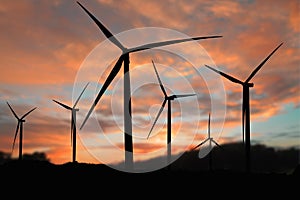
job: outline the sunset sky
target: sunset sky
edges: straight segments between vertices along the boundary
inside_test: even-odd
[[[132,92],[134,151],[138,154],[136,159],[140,160],[163,155],[166,149],[166,112],[158,119],[156,131],[147,141],[146,137],[163,100],[151,61],[155,61],[159,74],[169,93],[176,92],[181,94],[197,92],[198,96],[172,102],[173,137],[177,137],[172,148],[174,154],[194,147],[206,138],[208,113],[212,111],[212,98],[220,99],[218,110],[212,117],[211,128],[212,134],[220,145],[224,143],[241,141],[241,111],[242,87],[223,78],[211,71],[206,70],[203,64],[208,64],[243,81],[247,79],[253,70],[281,43],[284,43],[252,79],[254,87],[250,89],[251,131],[251,144],[259,143],[279,148],[299,147],[300,141],[300,0],[256,1],[252,0],[230,1],[213,1],[197,0],[193,1],[125,0],[81,0],[80,2],[87,8],[114,34],[120,34],[121,44],[137,44],[141,41],[147,41],[146,36],[128,38],[129,30],[149,27],[168,30],[191,37],[214,35],[220,35],[224,37],[196,42],[206,53],[204,59],[202,53],[198,52],[195,44],[181,44],[176,50],[189,54],[198,63],[194,67],[200,71],[200,75],[195,73],[187,61],[173,54],[157,50],[152,50],[134,53],[130,55],[132,69],[131,78],[133,84],[145,83]],[[77,162],[102,163],[115,163],[123,160],[122,105],[122,68],[113,84],[104,95],[91,118],[83,129],[79,128],[94,98],[118,57],[106,60],[108,53],[119,56],[120,52],[108,41],[95,24],[75,1],[53,0],[21,0],[15,1],[1,0],[0,9],[0,58],[1,62],[0,85],[0,151],[11,152],[17,122],[6,103],[7,100],[20,117],[34,107],[38,107],[26,119],[24,126],[23,153],[45,152],[51,162],[59,164],[71,161],[70,126],[70,112],[54,103],[53,98],[71,107],[86,83],[91,82],[78,104],[77,121]],[[165,40],[170,35],[145,29],[155,42]],[[18,137],[12,157],[18,157]],[[224,89],[224,99],[218,88]],[[210,77],[201,77],[202,72]],[[92,122],[96,122],[100,128],[94,126]]]

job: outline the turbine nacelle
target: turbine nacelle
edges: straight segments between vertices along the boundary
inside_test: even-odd
[[[165,100],[174,100],[176,97],[176,95],[173,95],[165,97]]]
[[[250,87],[254,87],[254,83],[246,83],[246,82],[242,85],[245,86]]]

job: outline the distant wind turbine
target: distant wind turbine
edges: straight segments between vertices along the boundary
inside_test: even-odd
[[[80,6],[89,16],[96,24],[100,29],[103,34],[113,43],[122,50],[122,55],[118,59],[116,63],[103,85],[90,109],[87,114],[80,128],[81,130],[84,125],[89,117],[102,96],[109,86],[120,70],[123,63],[124,63],[124,109],[124,126],[125,160],[125,167],[128,169],[133,169],[133,147],[132,136],[131,99],[130,81],[129,68],[130,63],[129,54],[132,53],[154,48],[159,47],[190,41],[205,39],[223,37],[221,36],[213,36],[197,37],[181,39],[158,42],[143,45],[131,48],[127,48],[121,44],[121,43],[102,23],[81,4],[77,2]]]
[[[195,147],[192,149],[194,150],[202,145],[208,141],[209,141],[209,152],[210,150],[209,155],[209,170],[212,171],[212,151],[211,153],[212,147],[212,142],[222,149],[224,149],[211,137],[210,132],[210,116],[211,116],[209,112],[208,127],[208,138],[206,139]]]
[[[251,161],[250,150],[251,146],[250,141],[250,111],[249,88],[254,86],[254,84],[249,82],[267,61],[279,48],[283,43],[281,43],[255,68],[248,78],[244,82],[211,67],[207,65],[204,65],[208,68],[221,75],[231,81],[238,84],[242,85],[243,89],[243,93],[242,112],[242,123],[243,143],[244,141],[244,134],[245,136],[245,142],[246,162],[246,171],[250,173],[251,167]]]
[[[87,83],[77,99],[73,107],[68,106],[62,103],[55,100],[53,100],[54,102],[67,109],[71,111],[71,144],[73,148],[72,151],[72,162],[76,162],[76,112],[80,110],[79,109],[75,107],[79,101],[79,100],[87,87],[89,83]]]
[[[25,122],[24,118],[37,108],[38,107],[36,107],[32,109],[26,113],[20,118],[19,118],[13,109],[7,101],[7,104],[9,107],[11,111],[17,120],[18,122],[14,138],[12,148],[12,152],[13,152],[16,139],[19,129],[20,129],[19,136],[19,158],[17,159],[22,160],[22,151],[23,145],[22,147],[23,143],[23,123]]]
[[[164,95],[164,100],[158,113],[151,128],[147,137],[147,139],[148,139],[157,121],[163,110],[166,103],[167,102],[168,102],[167,119],[167,163],[170,164],[171,162],[171,121],[171,101],[176,99],[179,98],[194,96],[197,94],[188,94],[174,95],[168,96],[160,78],[154,63],[152,59],[152,63],[158,80],[160,85],[160,87]]]

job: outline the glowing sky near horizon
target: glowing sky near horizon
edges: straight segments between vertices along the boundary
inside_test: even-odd
[[[171,29],[190,36],[222,35],[222,39],[215,39],[199,42],[213,60],[214,64],[221,70],[241,80],[245,80],[259,63],[280,43],[284,43],[252,80],[255,86],[251,90],[251,142],[264,144],[277,147],[292,147],[300,145],[300,6],[300,0],[276,1],[176,1],[172,0],[162,1],[155,0],[147,1],[81,0],[83,4],[115,34],[135,28],[156,27]],[[73,93],[76,76],[84,60],[97,45],[106,39],[93,22],[82,10],[75,1],[25,0],[14,1],[2,0],[0,6],[0,58],[1,62],[0,85],[0,151],[11,152],[11,147],[17,122],[7,106],[6,101],[10,103],[16,112],[21,115],[35,106],[39,108],[26,117],[24,128],[24,137],[23,152],[44,151],[53,163],[63,163],[71,161],[70,128],[70,113],[53,102],[53,98],[71,106],[73,96],[78,96],[80,84]],[[147,78],[156,78],[151,64],[151,56],[160,61],[159,69],[162,80],[173,89],[182,92],[189,92],[184,84],[178,84],[173,88],[172,83],[176,84],[176,74],[163,66],[177,66],[182,75],[190,80],[193,87],[203,88],[202,94],[199,98],[201,118],[195,121],[197,113],[194,108],[189,108],[190,117],[179,123],[177,119],[181,116],[179,103],[174,102],[172,127],[175,131],[181,129],[187,136],[173,146],[174,153],[185,141],[190,139],[196,125],[201,127],[190,147],[196,145],[205,139],[208,113],[211,109],[202,105],[210,105],[210,97],[205,83],[197,81],[188,64],[170,57],[164,57],[157,52],[131,54],[131,64],[136,67],[148,65],[152,68]],[[142,140],[151,126],[163,99],[158,85],[147,85],[134,93],[133,110],[137,125],[143,127],[138,132],[142,138],[136,137],[135,151],[141,154],[161,148],[165,145],[165,112],[158,124],[163,130],[145,144]],[[226,116],[221,135],[218,139],[219,144],[241,141],[241,86],[220,77],[226,94]],[[122,132],[114,120],[122,116],[116,109],[123,104],[121,98],[112,99],[113,91],[111,87],[101,101],[101,106],[97,107],[99,122],[107,137],[116,141],[118,147],[122,149]],[[89,153],[89,148],[78,137],[77,150],[77,161],[95,163],[101,162]],[[95,93],[89,86],[79,103],[78,128],[90,106],[87,96]],[[100,142],[96,148],[108,161],[115,162],[124,159],[110,154],[112,147]],[[94,87],[100,87],[110,70],[106,70],[103,77],[95,73],[90,75],[95,81],[91,83]],[[214,116],[212,129],[218,125],[219,116]],[[87,129],[88,134],[95,135],[100,134],[92,129]],[[139,80],[139,73],[132,73],[132,79]],[[12,156],[17,157],[18,139]],[[192,55],[199,56],[199,52],[186,49]],[[181,103],[189,105],[188,100]],[[115,107],[110,109],[112,101]],[[87,82],[79,82],[83,86]],[[198,65],[208,64],[203,62]]]

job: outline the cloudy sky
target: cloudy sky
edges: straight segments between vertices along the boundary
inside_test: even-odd
[[[213,113],[211,125],[212,134],[220,144],[242,141],[241,115],[242,87],[229,81],[204,67],[204,64],[208,64],[241,80],[245,81],[256,67],[281,43],[283,44],[251,80],[255,85],[250,90],[251,122],[251,142],[285,148],[300,145],[300,139],[300,84],[299,80],[300,72],[300,0],[276,1],[256,1],[252,0],[232,1],[181,1],[169,0],[165,1],[103,0],[84,0],[79,1],[100,20],[114,34],[118,34],[121,43],[130,47],[148,42],[177,39],[181,36],[189,37],[219,35],[223,37],[178,45],[165,49],[156,49],[130,54],[132,97],[134,148],[136,159],[145,159],[165,154],[166,146],[166,106],[155,127],[153,134],[148,140],[147,136],[164,98],[159,86],[151,60],[155,61],[161,79],[169,94],[198,93],[195,97],[172,101],[172,136],[175,140],[171,150],[174,154],[192,148],[207,137],[207,121],[209,112]],[[30,153],[37,151],[44,151],[53,163],[63,163],[71,161],[70,124],[70,112],[52,101],[53,98],[72,107],[86,83],[90,83],[77,105],[80,110],[77,113],[77,158],[78,162],[105,163],[120,162],[123,158],[123,126],[122,69],[103,97],[83,129],[78,130],[94,98],[121,53],[113,44],[108,41],[95,24],[75,1],[51,0],[20,0],[16,1],[2,0],[0,6],[0,58],[1,62],[0,85],[0,151],[11,152],[17,123],[6,102],[9,102],[17,114],[21,116],[31,109],[37,107],[26,119],[24,126],[23,153]],[[18,137],[12,156],[18,157]]]

